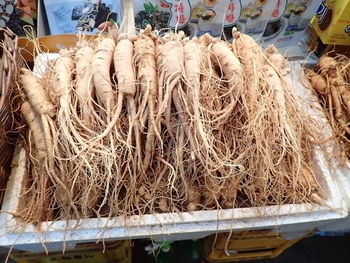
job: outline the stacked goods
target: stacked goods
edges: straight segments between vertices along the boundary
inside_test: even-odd
[[[15,141],[14,122],[11,105],[12,100],[14,96],[13,95],[17,73],[17,68],[22,66],[22,61],[17,48],[17,38],[8,28],[0,28],[0,44],[1,48],[0,53],[0,191],[5,188],[7,179],[9,174],[10,165],[12,158]]]
[[[206,35],[190,40],[184,37],[184,32],[168,33],[161,37],[148,26],[138,35],[125,36],[115,31],[88,42],[82,38],[75,47],[60,52],[60,57],[49,63],[46,72],[39,77],[26,69],[21,69],[20,84],[22,91],[21,113],[25,122],[23,142],[28,153],[28,176],[23,198],[26,202],[20,218],[26,222],[37,222],[51,220],[125,216],[166,212],[178,212],[245,207],[260,207],[279,204],[298,204],[319,200],[322,194],[315,177],[312,157],[314,132],[310,130],[310,119],[296,100],[284,58],[272,47],[262,50],[250,36],[233,31],[233,44]]]
[[[314,90],[317,92],[320,102],[325,110],[325,112],[333,129],[334,133],[338,140],[342,149],[341,153],[340,160],[345,161],[350,159],[350,128],[349,124],[350,120],[350,69],[349,67],[350,63],[350,59],[343,55],[338,55],[334,58],[323,54],[318,63],[318,70],[307,70],[306,74]]]

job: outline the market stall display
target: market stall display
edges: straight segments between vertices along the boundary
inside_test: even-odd
[[[78,45],[58,54],[40,54],[36,59],[34,72],[22,69],[22,83],[29,76],[37,88],[33,91],[21,84],[25,108],[35,112],[36,128],[29,122],[33,129],[43,134],[48,121],[53,149],[64,149],[61,156],[46,154],[50,136],[42,136],[34,140],[33,133],[23,121],[24,148],[19,147],[13,161],[13,167],[2,208],[6,213],[0,214],[1,234],[1,244],[29,251],[43,251],[42,241],[49,251],[62,250],[77,243],[111,239],[151,238],[159,241],[201,238],[218,232],[247,229],[273,229],[281,233],[305,232],[347,215],[347,211],[343,209],[341,197],[327,166],[320,147],[306,138],[305,142],[313,147],[307,153],[313,158],[307,161],[315,183],[298,178],[289,177],[298,190],[305,191],[296,193],[301,199],[290,202],[291,198],[282,199],[288,184],[284,176],[293,174],[281,173],[282,179],[277,178],[276,192],[267,192],[273,199],[264,200],[263,184],[265,175],[268,183],[274,180],[272,168],[264,174],[263,153],[269,153],[275,147],[275,158],[281,158],[275,169],[289,169],[279,166],[292,152],[277,150],[280,139],[271,140],[258,134],[268,134],[274,126],[269,120],[282,120],[281,125],[289,124],[288,118],[282,118],[283,114],[274,100],[276,94],[270,83],[262,79],[274,76],[273,69],[280,80],[287,79],[283,86],[287,110],[293,112],[292,120],[303,115],[302,127],[299,134],[308,135],[301,130],[308,116],[304,107],[311,98],[302,92],[307,90],[298,82],[299,76],[291,66],[290,76],[288,67],[273,47],[264,51],[248,36],[234,32],[235,40],[233,45],[213,38],[208,35],[190,41],[181,34],[171,34],[161,37],[148,29],[139,36],[127,35],[113,31],[96,39],[81,39]],[[173,66],[165,61],[178,54],[155,49],[158,60],[149,51],[149,45],[139,44],[147,40],[155,46],[177,44],[185,56],[190,58],[176,74],[158,74],[172,71]],[[235,82],[241,78],[231,78],[227,69],[233,68],[232,64],[219,63],[224,57],[213,54],[223,49],[229,52],[231,62],[236,55],[235,71],[242,67],[244,82]],[[153,130],[150,106],[154,105],[154,122],[159,123],[156,117],[166,101],[170,103],[170,128],[165,120],[167,107],[160,116],[160,141]],[[127,50],[135,52],[128,64],[135,68],[134,83],[123,81],[131,78],[113,62],[126,59]],[[209,147],[193,151],[190,142],[190,136],[196,142],[206,138],[199,134],[200,129],[204,129]],[[245,138],[244,133],[249,131],[263,140],[256,145],[257,137],[252,138],[243,148],[238,146]],[[259,53],[264,56],[258,75],[248,69],[259,59]],[[113,100],[110,96],[97,96],[95,77],[101,90],[108,91],[112,85]],[[136,153],[136,127],[141,133],[141,159]],[[179,92],[182,111],[176,108],[176,93],[168,92],[172,85]],[[127,117],[133,103],[137,106],[137,122]],[[58,75],[63,73],[70,77],[68,93]],[[154,141],[150,161],[146,157],[146,141]],[[82,90],[87,96],[79,98],[77,86],[86,81],[88,89]],[[47,157],[54,158],[55,175],[47,173],[49,163]],[[218,148],[226,141],[232,143],[236,137],[237,148]],[[187,50],[200,45],[200,64],[196,59],[196,53]],[[242,155],[238,163],[230,162],[230,153]],[[100,71],[110,63],[109,82],[102,78],[108,71]],[[219,192],[200,183],[205,179],[214,187],[220,186]],[[184,170],[176,168],[182,163],[177,154],[183,150]],[[38,104],[33,108],[30,99],[47,103],[44,108]],[[32,96],[42,84],[46,94]],[[256,120],[255,132],[247,128],[250,120]],[[79,50],[89,50],[94,55],[82,57]],[[188,182],[188,186],[198,191],[187,192],[183,182]],[[199,118],[190,117],[199,112],[194,103],[200,103]],[[230,89],[240,92],[236,97],[230,97]],[[232,203],[230,188],[238,194]],[[119,42],[128,47],[121,55]],[[71,72],[64,67],[74,59]],[[198,94],[198,73],[203,86]],[[254,147],[262,146],[260,154],[254,154]],[[68,101],[75,102],[68,107],[63,107],[68,95]],[[179,141],[184,140],[183,148],[174,148]],[[73,197],[73,204],[63,199],[69,195]],[[242,180],[240,184],[230,184],[238,177]],[[189,130],[198,134],[187,136],[183,134]],[[283,139],[283,133],[275,130],[275,135]],[[244,199],[244,192],[256,195]],[[235,89],[239,83],[243,83],[244,89]],[[293,85],[293,93],[289,92],[288,83]],[[136,126],[140,119],[144,119],[141,126]],[[120,54],[116,59],[112,58],[115,52]],[[153,59],[156,66],[148,67]],[[210,207],[214,198],[217,206]],[[248,204],[249,200],[256,201],[255,205]],[[65,191],[57,178],[65,184]],[[174,138],[170,138],[169,131],[174,133]],[[73,159],[68,156],[77,151]],[[56,93],[61,88],[67,92]],[[122,105],[120,110],[112,105]],[[101,205],[106,195],[106,205]],[[132,155],[131,162],[124,162]],[[164,169],[158,173],[157,166]],[[256,77],[263,81],[252,81]],[[211,123],[206,117],[210,118],[216,123]],[[155,92],[155,99],[149,95]],[[90,162],[94,160],[100,160],[95,164]],[[110,205],[119,211],[109,209]],[[155,73],[156,82],[152,81]],[[145,174],[141,173],[148,166]],[[134,87],[135,95],[131,96]],[[80,165],[75,161],[84,162]]]
[[[56,251],[82,243],[103,240],[151,238],[157,241],[195,239],[221,232],[248,230],[268,231],[297,240],[313,229],[347,216],[348,211],[333,177],[338,173],[329,157],[329,134],[325,127],[332,125],[343,146],[348,144],[348,83],[349,59],[341,55],[335,58],[321,57],[318,71],[306,71],[329,120],[324,115],[314,93],[301,85],[304,69],[297,63],[288,63],[273,45],[263,49],[255,40],[263,33],[266,23],[264,18],[274,1],[226,1],[197,1],[123,1],[120,27],[105,15],[114,9],[105,1],[82,1],[81,5],[69,0],[53,1],[43,0],[48,16],[52,33],[67,32],[69,23],[75,35],[56,35],[27,41],[36,60],[32,69],[10,59],[18,73],[18,79],[10,82],[17,87],[15,99],[8,102],[16,118],[20,135],[12,162],[12,169],[0,215],[0,244],[30,251]],[[282,28],[288,28],[285,34],[294,39],[307,25],[316,0],[278,1],[286,4],[282,19],[272,25],[276,37]],[[278,242],[274,255],[291,242]],[[49,33],[43,23],[41,36]],[[52,24],[54,15],[61,18]],[[80,34],[81,30],[91,35]]]
[[[23,197],[26,203],[21,216],[24,222],[34,222],[107,216],[117,216],[244,207],[263,207],[271,205],[296,204],[311,202],[319,203],[325,196],[315,177],[315,169],[313,161],[313,141],[317,136],[317,129],[309,129],[304,120],[313,121],[298,103],[292,93],[292,86],[284,58],[273,47],[263,51],[250,36],[234,31],[233,45],[206,35],[198,39],[188,40],[183,33],[170,33],[160,37],[148,27],[141,35],[124,38],[116,33],[103,36],[89,43],[82,38],[76,47],[61,51],[60,56],[49,64],[46,71],[39,76],[27,69],[21,69],[20,82],[22,89],[21,115],[28,126],[23,126],[26,132],[23,142],[28,153],[28,193]]]
[[[2,47],[0,53],[0,154],[0,185],[1,195],[0,202],[2,199],[3,191],[6,187],[7,179],[10,172],[10,165],[16,140],[16,136],[14,126],[14,120],[12,104],[13,102],[13,95],[18,72],[18,68],[24,65],[18,52],[17,45],[17,37],[8,28],[0,28],[0,46]]]

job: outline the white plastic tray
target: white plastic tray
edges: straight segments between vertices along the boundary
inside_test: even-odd
[[[350,208],[350,162],[343,164],[343,167],[339,167],[339,161],[336,157],[332,157],[334,158],[329,159],[330,164],[330,171],[333,177],[339,188],[339,194],[343,203],[343,205],[349,212]],[[331,138],[333,134],[332,129],[326,117],[323,112],[323,110],[316,97],[312,95],[311,88],[309,86],[310,90],[303,89],[304,96],[307,100],[310,107],[309,111],[311,112],[318,121],[318,123],[322,125],[325,138]],[[344,218],[319,227],[319,231],[332,232],[350,232],[350,214]],[[332,156],[333,151],[336,150],[340,151],[340,149],[337,140],[328,140],[327,144],[324,145],[330,156]],[[297,63],[291,63],[294,74],[295,80],[298,75],[296,71],[300,70],[300,65]]]
[[[313,204],[285,205],[256,208],[244,208],[208,211],[203,211],[136,216],[132,216],[128,218],[98,219],[86,219],[78,221],[74,220],[68,221],[45,222],[36,227],[28,224],[25,228],[19,226],[17,219],[7,213],[0,214],[0,245],[5,246],[15,245],[15,248],[31,251],[40,251],[44,248],[39,244],[44,242],[48,250],[58,250],[63,248],[63,239],[67,248],[77,243],[104,240],[151,238],[158,241],[193,239],[201,238],[217,232],[226,232],[231,230],[262,229],[272,229],[281,233],[299,233],[313,229],[347,216],[348,212],[344,207],[344,203],[338,187],[333,178],[319,149],[315,148],[315,161],[317,169],[316,177],[322,185],[327,197],[324,206]],[[9,180],[3,203],[2,210],[20,213],[21,203],[21,186],[26,175],[25,164],[26,155],[25,150],[18,148],[13,161],[13,168]],[[303,100],[307,96],[302,96]]]

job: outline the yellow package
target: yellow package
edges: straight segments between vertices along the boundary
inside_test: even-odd
[[[323,0],[318,10],[311,23],[314,29],[317,33],[324,44],[346,45],[350,45],[350,2],[349,0]]]

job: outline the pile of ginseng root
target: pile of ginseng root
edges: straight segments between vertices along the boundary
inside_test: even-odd
[[[22,69],[19,84],[21,96],[20,112],[24,122],[22,130],[23,144],[28,154],[28,175],[22,199],[26,201],[20,217],[27,222],[35,222],[96,217],[111,217],[173,212],[251,207],[312,202],[322,196],[320,187],[315,178],[313,163],[313,146],[317,138],[312,120],[294,96],[286,61],[273,47],[263,50],[250,36],[234,31],[232,44],[206,35],[189,40],[182,32],[160,35],[148,27],[137,36],[120,34],[116,30],[86,42],[82,36],[75,47],[61,51],[59,58],[49,62],[45,73],[40,76],[27,69]]]
[[[306,75],[313,89],[316,91],[317,95],[332,128],[334,135],[339,143],[340,147],[340,151],[335,149],[334,148],[333,153],[343,165],[350,159],[350,59],[344,55],[334,54],[335,56],[322,55],[314,70],[306,70]]]

